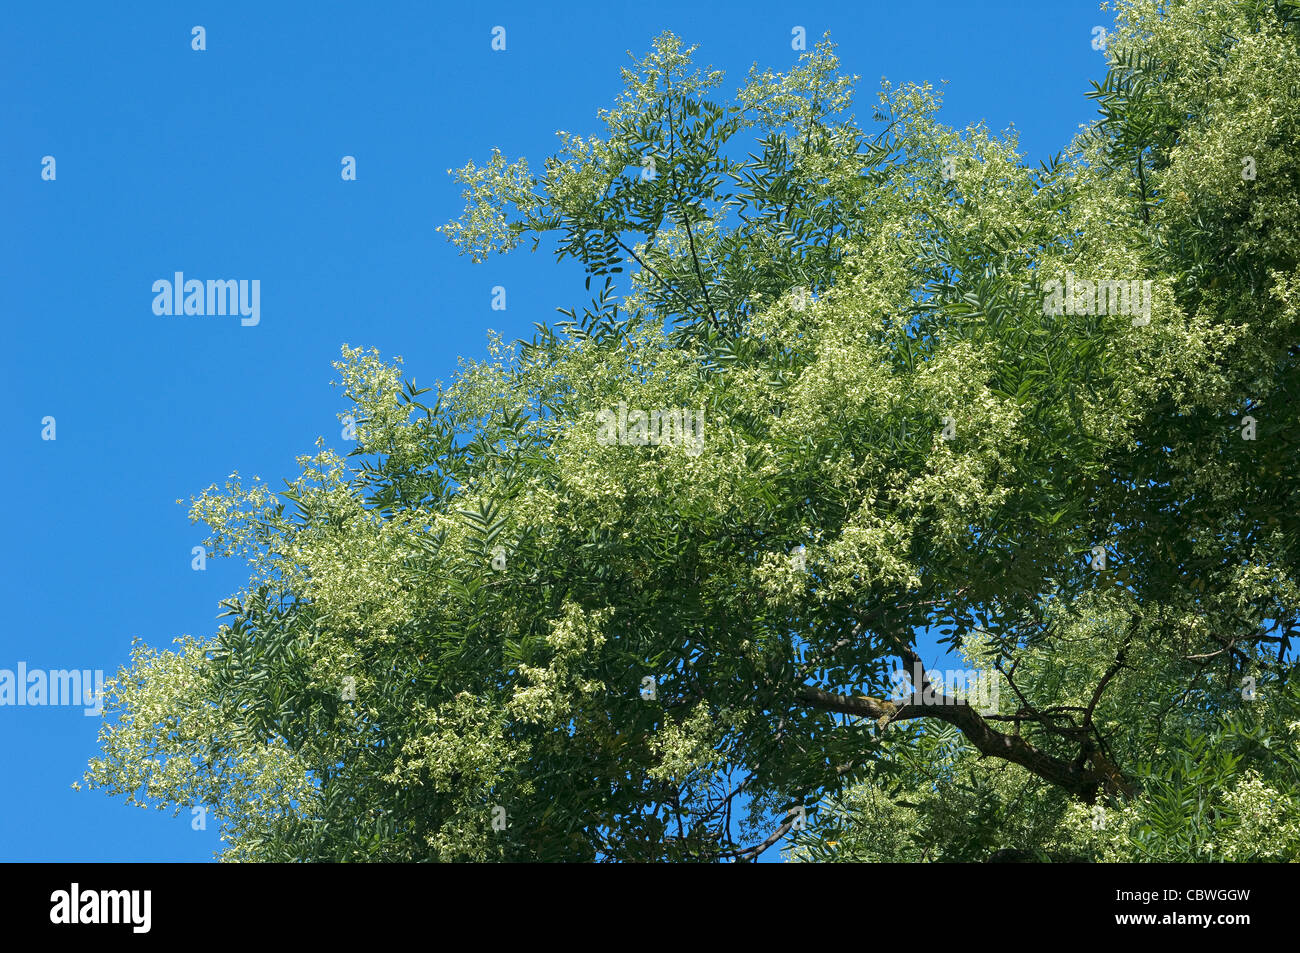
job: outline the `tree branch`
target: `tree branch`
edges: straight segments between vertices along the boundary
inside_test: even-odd
[[[675,137],[673,125],[671,76],[665,67],[665,77],[669,95],[667,105],[670,146],[669,161],[669,176],[674,195],[677,201],[687,235],[695,273],[700,285],[710,320],[716,330],[721,328],[713,307],[696,249],[688,213],[681,198],[681,194],[677,184],[675,154]]]
[[[1086,767],[1080,767],[1042,751],[1021,737],[995,731],[968,703],[950,696],[939,696],[933,704],[912,702],[898,705],[890,701],[863,696],[844,696],[811,686],[801,685],[796,692],[799,700],[817,709],[894,722],[927,717],[953,724],[981,754],[1012,762],[1079,797],[1086,803],[1093,803],[1102,785],[1109,780],[1105,775]]]

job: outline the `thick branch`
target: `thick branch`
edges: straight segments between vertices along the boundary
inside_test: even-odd
[[[863,696],[840,695],[802,684],[797,691],[798,699],[817,709],[888,721],[896,721],[927,717],[954,724],[980,753],[1011,762],[1091,803],[1107,778],[1091,768],[1076,765],[1042,751],[1021,737],[996,731],[971,707],[963,701],[949,696],[938,696],[933,703],[910,702],[899,705],[890,701]]]

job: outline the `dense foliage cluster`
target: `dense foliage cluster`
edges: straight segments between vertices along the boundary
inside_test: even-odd
[[[1131,1],[1118,7],[1094,121],[1054,161],[1028,168],[1012,135],[943,127],[929,86],[882,87],[868,124],[852,115],[854,87],[825,41],[784,75],[755,69],[731,100],[672,35],[625,72],[625,89],[594,138],[567,134],[540,169],[499,155],[459,171],[468,207],[444,233],[475,258],[544,240],[584,265],[591,304],[516,346],[497,340],[449,386],[424,391],[371,350],[346,348],[339,368],[359,434],[351,460],[321,447],[283,491],[234,479],[193,501],[219,552],[249,558],[254,576],[217,633],[161,652],[141,646],[114,683],[91,783],[145,804],[210,807],[224,820],[228,860],[747,860],[788,833],[790,858],[818,860],[1273,860],[1300,857],[1300,707],[1291,642],[1300,613],[1300,504],[1293,468],[1300,434],[1300,7],[1280,0]],[[926,631],[997,682],[995,711],[945,697],[924,677],[891,699],[897,669],[912,671]]]

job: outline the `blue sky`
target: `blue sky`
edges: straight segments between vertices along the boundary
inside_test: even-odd
[[[1091,48],[1092,28],[1110,22],[1094,0],[818,4],[665,2],[618,4],[267,3],[9,4],[0,41],[0,286],[7,339],[0,382],[7,540],[0,558],[8,621],[0,637],[0,669],[101,669],[110,674],[126,661],[133,636],[162,647],[184,632],[206,637],[216,626],[217,603],[246,581],[245,567],[211,560],[203,573],[191,570],[191,550],[204,536],[177,503],[237,470],[279,485],[320,434],[338,448],[341,394],[329,384],[343,341],[401,355],[417,383],[450,379],[459,356],[483,356],[488,328],[513,340],[586,298],[576,266],[524,250],[474,266],[433,230],[462,208],[446,169],[485,158],[493,147],[537,161],[554,149],[556,129],[595,134],[595,112],[619,92],[619,68],[666,28],[699,45],[698,62],[725,69],[732,89],[753,62],[782,71],[795,63],[790,30],[804,25],[810,41],[830,29],[845,71],[862,76],[859,116],[866,119],[878,80],[947,82],[943,120],[958,127],[984,119],[993,131],[1014,125],[1032,164],[1062,148],[1095,110],[1082,94],[1104,73],[1103,54]],[[215,822],[196,832],[189,817],[131,808],[100,793],[71,790],[93,753],[98,720],[75,707],[0,707],[0,861],[208,861],[219,844]],[[260,323],[245,328],[236,317],[156,316],[151,284],[178,271],[189,277],[260,279]],[[489,308],[494,285],[508,288],[507,311]],[[344,155],[357,158],[356,182],[339,176]],[[190,49],[194,25],[206,28],[206,51]],[[506,27],[506,51],[491,50],[491,30]],[[44,156],[55,157],[56,179],[41,179]],[[46,416],[56,420],[56,440],[41,439]]]

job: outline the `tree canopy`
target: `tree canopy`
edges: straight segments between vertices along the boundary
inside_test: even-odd
[[[499,153],[457,171],[467,208],[442,231],[476,261],[530,242],[582,263],[590,302],[522,342],[496,339],[446,387],[421,388],[375,351],[345,346],[338,368],[358,434],[349,458],[319,445],[281,491],[233,477],[192,501],[219,554],[248,558],[253,574],[218,631],[163,652],[141,645],[108,690],[102,749],[87,780],[137,803],[214,809],[232,860],[750,860],[788,834],[790,858],[808,860],[1270,860],[1300,853],[1300,701],[1291,642],[1300,613],[1300,510],[1293,468],[1300,431],[1300,5],[1289,0],[1130,1],[1118,7],[1093,121],[1052,160],[1030,168],[1013,134],[945,127],[931,86],[882,84],[866,123],[853,115],[855,87],[826,39],[787,73],[753,70],[733,95],[671,34],[630,67],[597,137],[566,134],[539,168]],[[948,691],[919,663],[924,632],[997,687],[992,707]]]

